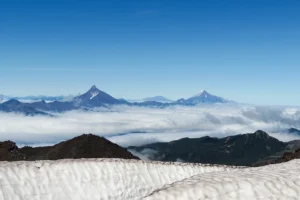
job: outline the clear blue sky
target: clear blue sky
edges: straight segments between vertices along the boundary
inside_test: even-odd
[[[101,89],[116,97],[138,98],[156,95],[163,95],[173,99],[192,96],[203,88],[214,94],[242,102],[265,104],[300,104],[300,1],[296,0],[179,0],[106,0],[91,1],[63,0],[1,0],[0,5],[0,94],[14,95],[43,94],[55,95],[62,94],[75,94],[86,91],[94,83]]]

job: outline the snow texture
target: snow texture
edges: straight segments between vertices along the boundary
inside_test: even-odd
[[[28,162],[0,162],[0,199],[7,200],[85,200],[103,199],[130,200],[140,199],[153,200],[178,199],[182,200],[205,199],[224,200],[249,199],[253,200],[258,199],[276,199],[280,200],[291,199],[300,199],[300,160],[294,160],[286,163],[256,168],[249,168],[177,163],[149,162],[134,160],[110,159],[83,159],[79,160],[42,161]]]
[[[96,97],[99,93],[100,92],[95,91],[97,92],[91,92],[91,95],[90,100],[91,100]]]
[[[198,97],[202,95],[204,93],[208,93],[204,90],[201,90],[199,93],[191,97]]]
[[[197,164],[170,163],[156,162],[149,162],[133,160],[111,159],[84,159],[80,160],[41,161],[29,162],[0,162],[0,200],[82,200],[104,200],[108,199],[125,200],[137,200],[147,196],[165,185],[173,183],[198,174],[229,170],[233,170],[228,167],[203,165]]]
[[[173,199],[188,200],[192,199],[237,200],[255,200],[261,199],[265,200],[269,199],[275,200],[300,199],[300,160],[294,160],[287,163],[272,165],[256,168],[246,168],[233,171],[226,171],[200,174],[184,180],[166,186],[156,191],[147,197],[146,200],[160,200]]]

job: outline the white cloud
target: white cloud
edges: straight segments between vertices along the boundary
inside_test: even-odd
[[[0,140],[13,140],[20,144],[26,144],[53,143],[85,133],[93,133],[102,136],[106,136],[112,141],[124,146],[131,145],[137,145],[159,141],[168,141],[185,137],[200,137],[206,135],[219,137],[236,134],[249,133],[261,129],[284,141],[298,139],[298,137],[282,134],[283,130],[293,127],[300,128],[300,107],[280,107],[228,105],[202,105],[198,107],[183,107],[179,106],[160,109],[122,106],[114,107],[110,110],[100,109],[96,112],[73,111],[59,114],[55,118],[42,116],[26,117],[22,115],[14,114],[0,113]],[[126,134],[132,132],[148,132],[146,133],[136,133]]]

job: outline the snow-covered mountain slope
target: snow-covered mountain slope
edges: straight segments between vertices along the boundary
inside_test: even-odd
[[[79,96],[74,97],[73,100],[74,104],[77,106],[96,107],[100,107],[104,105],[105,104],[109,104],[113,105],[114,104],[121,104],[125,102],[119,100],[100,90],[94,85],[87,91],[87,92]]]
[[[182,98],[176,101],[175,103],[181,105],[195,105],[205,103],[228,103],[233,102],[228,100],[227,100],[221,97],[216,96],[211,94],[204,90],[201,90],[200,93],[197,94],[187,99],[184,99]]]
[[[107,199],[116,200],[135,200],[144,199],[151,200],[176,199],[180,200],[207,199],[212,199],[216,200],[223,199],[229,200],[242,199],[249,199],[253,200],[258,199],[300,199],[300,160],[294,160],[286,163],[255,168],[238,168],[222,166],[214,166],[195,164],[149,162],[133,160],[111,159],[84,159],[80,160],[41,161],[31,162],[0,162],[0,200],[66,200],[64,199],[81,200]]]
[[[187,99],[186,102],[193,104],[204,103],[225,103],[229,101],[222,98],[211,94],[204,90],[201,91],[196,95],[194,95],[194,96]]]
[[[219,166],[214,166],[195,164],[149,162],[133,160],[111,159],[84,159],[80,160],[41,161],[29,162],[0,162],[0,200],[63,200],[67,199],[72,200],[90,200],[99,199],[103,200],[107,199],[118,200],[138,200],[147,196],[165,185],[179,181],[198,174],[229,170],[234,170],[234,168]]]
[[[210,173],[205,173],[165,186],[151,194],[145,199],[150,200],[157,200],[176,199],[180,200],[203,199],[224,199],[228,200],[245,199],[253,200],[260,199],[284,200],[291,199],[300,199],[300,160],[294,160],[286,163],[266,166],[265,167],[240,169],[235,171],[226,171]]]

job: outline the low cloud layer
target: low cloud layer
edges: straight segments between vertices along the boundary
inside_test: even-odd
[[[300,107],[278,107],[235,105],[203,105],[196,107],[172,107],[161,109],[121,106],[123,107],[114,107],[110,110],[105,109],[101,109],[96,112],[75,111],[59,114],[55,117],[38,116],[28,117],[19,114],[5,113],[0,113],[0,140],[12,140],[20,144],[40,145],[51,144],[85,133],[92,133],[103,136],[123,146],[144,144],[159,141],[169,141],[185,137],[200,137],[206,135],[218,137],[224,137],[228,135],[247,133],[253,132],[259,129],[264,130],[280,140],[287,141],[296,139],[300,139],[295,136],[286,134],[285,131],[291,127],[300,128]]]

